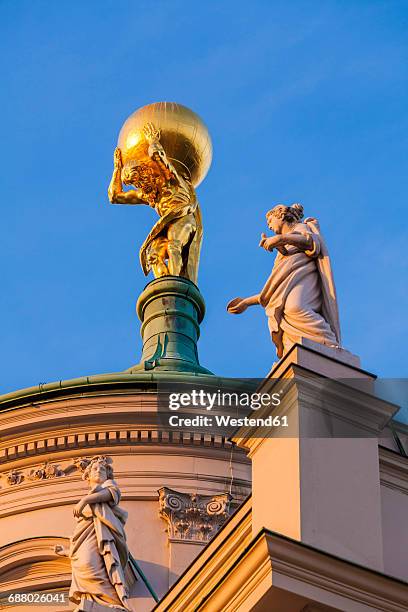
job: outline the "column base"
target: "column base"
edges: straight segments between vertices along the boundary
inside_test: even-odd
[[[205,309],[204,299],[196,285],[186,278],[171,276],[166,276],[152,281],[147,285],[139,297],[136,308],[141,323],[141,333],[143,340],[143,349],[140,363],[128,369],[127,373],[135,373],[143,371],[180,372],[205,374],[212,375],[210,371],[200,365],[198,356],[197,343],[200,333],[199,325],[204,317]]]

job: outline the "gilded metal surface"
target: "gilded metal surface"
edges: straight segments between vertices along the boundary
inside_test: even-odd
[[[146,204],[154,208],[160,217],[152,229],[141,248],[140,253],[141,266],[146,275],[152,270],[156,278],[169,275],[186,277],[196,284],[202,236],[201,212],[194,188],[204,177],[210,166],[212,154],[211,142],[207,129],[195,113],[185,107],[172,103],[157,103],[141,108],[129,117],[122,128],[114,155],[114,169],[108,192],[110,202],[122,204]],[[133,188],[127,191],[123,189],[123,184]]]
[[[144,161],[148,156],[146,142],[143,131],[144,126],[148,123],[152,123],[160,132],[160,141],[169,158],[181,172],[187,167],[193,187],[197,187],[205,177],[211,164],[212,156],[212,144],[207,128],[198,115],[188,108],[179,104],[167,102],[160,102],[147,105],[134,112],[125,122],[120,132],[118,140],[118,146],[121,150],[124,164],[132,160]]]

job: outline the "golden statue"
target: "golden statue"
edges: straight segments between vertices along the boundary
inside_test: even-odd
[[[211,164],[212,152],[211,141],[207,129],[199,117],[189,109],[178,104],[165,102],[148,105],[133,113],[126,121],[120,133],[114,156],[114,169],[108,192],[111,203],[124,204],[146,204],[155,209],[160,218],[155,224],[140,249],[140,262],[146,276],[151,269],[156,279],[168,275],[185,277],[196,283],[203,229],[200,208],[194,188],[203,180]],[[131,188],[124,191],[123,184]]]

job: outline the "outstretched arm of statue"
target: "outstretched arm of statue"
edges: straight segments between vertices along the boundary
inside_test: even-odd
[[[156,161],[165,173],[168,179],[172,178],[180,182],[180,178],[173,164],[170,162],[160,141],[160,131],[156,129],[154,125],[149,122],[144,126],[143,131],[146,139],[149,145],[148,152],[149,156],[155,161]]]
[[[227,311],[232,314],[239,314],[245,311],[249,306],[258,305],[260,304],[260,294],[258,294],[245,298],[237,297],[230,301],[227,305]]]
[[[128,204],[146,204],[141,198],[141,190],[135,190],[123,191],[123,188],[121,176],[123,165],[120,148],[116,147],[114,154],[114,168],[111,181],[108,190],[108,196],[111,203]]]
[[[296,246],[300,251],[305,251],[311,248],[313,244],[313,241],[311,237],[300,233],[292,233],[280,234],[269,238],[263,233],[260,241],[259,246],[270,252],[275,248],[284,254],[287,254],[285,247],[289,245]]]
[[[82,498],[76,505],[73,512],[75,517],[79,517],[84,509],[86,505],[96,503],[110,502],[113,500],[112,495],[108,488],[101,488],[101,489],[93,493],[87,495]]]

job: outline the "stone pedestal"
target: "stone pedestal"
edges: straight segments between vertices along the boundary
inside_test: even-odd
[[[381,530],[381,499],[378,446],[378,437],[398,408],[370,394],[373,377],[353,365],[353,360],[347,359],[338,360],[323,347],[306,347],[295,346],[279,363],[271,375],[280,377],[267,379],[260,391],[272,393],[283,386],[285,389],[281,404],[273,410],[273,415],[287,416],[289,428],[278,428],[267,437],[257,428],[239,432],[235,440],[239,446],[247,449],[252,460],[253,488],[252,497],[253,513],[252,520],[253,538],[265,528],[345,559],[379,571],[383,570],[383,542]],[[367,383],[362,390],[355,381],[364,377]],[[257,417],[264,416],[258,410]]]
[[[302,338],[300,343],[293,345],[286,355],[280,360],[273,365],[268,377],[273,378],[277,378],[283,376],[288,364],[295,363],[300,366],[312,371],[316,374],[334,379],[363,379],[366,385],[370,379],[374,380],[376,377],[361,369],[361,365],[360,358],[343,348],[339,348],[329,347],[312,341],[306,338]]]
[[[211,374],[208,370],[199,364],[197,344],[200,333],[199,325],[204,317],[205,309],[204,299],[196,285],[187,279],[173,276],[168,276],[151,281],[145,288],[137,302],[137,313],[142,323],[141,328],[141,333],[143,340],[143,350],[140,364],[129,369],[130,374],[144,370],[190,372],[196,373]]]

